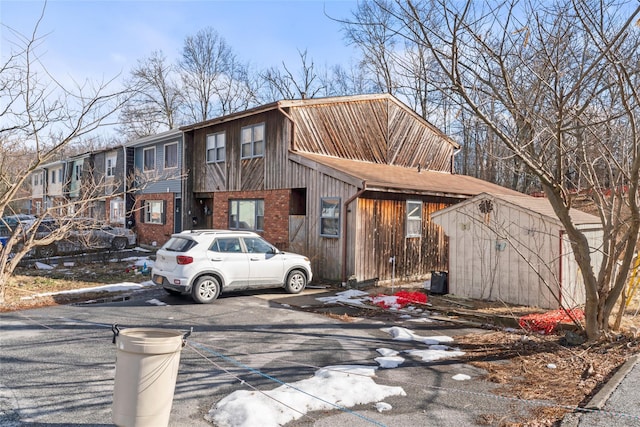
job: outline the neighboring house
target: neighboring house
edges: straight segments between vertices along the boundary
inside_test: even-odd
[[[171,234],[182,231],[183,153],[183,133],[178,129],[139,139],[126,144],[128,150],[132,152],[133,163],[129,165],[129,173],[135,176],[135,183],[136,189],[133,213],[130,218],[131,225],[135,225],[136,232],[140,243],[160,246],[170,238]]]
[[[247,229],[257,231],[280,248],[305,254],[311,259],[315,278],[345,282],[424,278],[433,270],[447,270],[448,245],[442,229],[431,222],[430,215],[436,211],[483,192],[520,194],[471,177],[453,174],[453,159],[457,144],[391,95],[363,95],[358,96],[282,101],[184,127],[185,167],[188,172],[183,220],[194,228]]]
[[[521,195],[502,195],[482,194],[432,214],[432,221],[441,226],[449,237],[449,261],[448,282],[449,292],[458,296],[552,309],[563,307],[571,308],[584,304],[585,298],[583,282],[569,241],[560,222],[547,199]],[[587,237],[591,247],[592,265],[596,273],[602,259],[603,229],[598,217],[571,208],[570,215],[574,223]]]
[[[127,189],[127,181],[125,170],[127,156],[125,147],[117,147],[104,150],[89,152],[63,160],[49,163],[41,166],[31,174],[31,213],[37,215],[44,213],[47,209],[58,215],[75,214],[91,217],[115,225],[124,226],[126,222],[125,213],[133,208],[133,197],[126,203],[124,194]]]
[[[31,173],[31,193],[30,197],[31,205],[30,213],[34,215],[39,215],[43,213],[48,209],[52,209],[64,204],[66,200],[66,184],[67,180],[66,173],[66,161],[56,161],[41,166]]]
[[[112,225],[121,226],[126,226],[126,212],[133,207],[132,197],[128,203],[125,194],[129,186],[126,168],[127,151],[126,147],[118,147],[92,152],[87,160],[88,169],[84,177],[90,181],[96,201],[92,203],[91,210],[94,217]]]
[[[44,172],[46,177],[45,194],[43,206],[46,209],[63,209],[63,206],[66,202],[66,197],[65,193],[66,185],[66,161],[57,161],[43,166]]]
[[[45,196],[45,182],[46,170],[43,168],[34,170],[31,174],[31,214],[35,215],[39,215],[45,210],[44,206]]]

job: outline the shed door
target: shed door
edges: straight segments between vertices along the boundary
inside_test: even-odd
[[[307,229],[307,220],[305,215],[289,215],[289,251],[301,254],[308,254]]]

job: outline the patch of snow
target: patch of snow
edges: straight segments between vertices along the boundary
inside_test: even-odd
[[[378,348],[376,351],[382,356],[395,356],[399,354],[399,352],[395,350],[387,348]]]
[[[147,287],[156,286],[152,281],[146,281],[141,283],[131,283],[127,282],[116,284],[98,286],[53,292],[35,294],[35,295],[28,297],[24,297],[21,299],[26,300],[33,299],[39,297],[56,295],[61,294],[75,294],[93,292],[115,292],[131,290],[138,290]]]
[[[416,341],[421,342],[428,345],[433,345],[448,342],[452,342],[455,340],[448,336],[431,336],[427,337],[416,335],[412,330],[405,328],[393,326],[393,327],[380,329],[390,334],[394,340],[407,341]]]
[[[549,364],[547,364],[547,368],[552,369],[557,369],[557,366],[555,364],[551,363]]]
[[[416,349],[414,350],[408,350],[404,352],[410,355],[419,357],[425,362],[431,362],[439,360],[457,357],[464,355],[465,353],[461,351],[457,351],[437,350],[433,349],[421,350]]]
[[[375,374],[376,367],[357,365],[345,365],[343,366],[331,366],[319,369],[312,378],[286,384],[269,391],[242,390],[236,391],[221,400],[205,415],[205,419],[220,426],[247,427],[260,426],[265,427],[280,426],[303,416],[310,411],[336,409],[336,406],[347,407],[380,401],[389,396],[398,395],[407,396],[402,388],[375,384],[372,378]]]
[[[375,406],[377,411],[379,412],[388,411],[392,409],[392,406],[389,404],[385,402],[377,402]]]
[[[35,265],[36,269],[43,270],[50,270],[54,269],[54,267],[48,264],[43,263],[39,262],[36,262]]]
[[[146,303],[153,305],[162,306],[166,306],[168,305],[164,302],[154,298],[155,299],[147,300]]]
[[[396,368],[406,360],[402,357],[398,356],[385,356],[383,357],[376,357],[374,360],[379,364],[381,368],[391,369],[392,368]]]
[[[457,381],[462,381],[469,380],[472,378],[468,375],[464,374],[456,374],[451,378]]]
[[[345,303],[353,305],[364,305],[364,300],[369,298],[367,292],[352,289],[337,293],[333,296],[325,297],[319,297],[315,299],[322,302],[326,304]]]

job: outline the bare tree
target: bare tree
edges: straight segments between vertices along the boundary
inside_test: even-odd
[[[178,75],[174,65],[168,63],[166,58],[162,51],[153,51],[149,57],[138,61],[137,66],[131,71],[129,80],[125,84],[134,93],[120,113],[121,131],[129,139],[135,139],[174,128],[180,124],[180,111],[184,101]]]
[[[2,113],[0,117],[0,164],[9,164],[16,153],[15,147],[27,147],[31,156],[20,170],[3,169],[0,191],[0,212],[10,211],[26,186],[31,173],[54,158],[59,152],[79,138],[86,136],[100,127],[125,101],[125,93],[106,93],[109,82],[94,84],[90,82],[76,83],[71,87],[63,85],[51,76],[39,55],[37,49],[42,40],[38,35],[38,27],[44,16],[44,9],[30,36],[24,36],[10,29],[8,34],[13,35],[15,39],[2,44],[12,46],[11,54],[0,67],[0,109]],[[15,226],[5,245],[0,250],[0,303],[4,300],[7,281],[22,258],[35,246],[46,244],[51,240],[61,238],[70,229],[66,226],[60,227],[43,240],[30,230],[37,230],[38,223],[28,230]],[[85,193],[87,197],[76,202],[80,204],[90,203],[94,193]]]
[[[308,59],[308,55],[306,50],[298,52],[300,60],[300,67],[297,73],[291,70],[283,60],[282,69],[272,67],[261,73],[261,77],[266,83],[268,92],[272,94],[272,99],[286,99],[313,98],[321,94],[325,94],[326,87],[323,85],[316,69],[315,63],[312,59]]]
[[[442,89],[481,122],[539,182],[567,233],[583,278],[586,295],[586,333],[592,340],[609,330],[609,317],[625,285],[640,233],[639,182],[640,158],[640,133],[637,128],[640,110],[640,94],[638,90],[640,36],[637,23],[640,9],[635,2],[595,2],[576,0],[569,2],[520,1],[451,3],[443,0],[397,0],[392,4],[381,0],[372,3],[395,18],[389,22],[398,24],[386,29],[428,50],[445,77],[447,84]],[[598,265],[592,265],[591,246],[582,230],[573,223],[569,211],[576,194],[587,195],[593,199],[604,229],[604,243],[600,250],[603,261]]]
[[[222,37],[212,27],[208,27],[186,38],[183,49],[182,58],[179,65],[183,86],[183,91],[189,116],[194,121],[203,121],[218,115],[223,115],[247,108],[254,101],[255,91],[251,86],[251,81],[248,76],[248,66],[239,61],[232,49]]]

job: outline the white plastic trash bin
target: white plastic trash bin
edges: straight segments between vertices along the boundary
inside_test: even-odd
[[[183,346],[183,333],[177,330],[144,328],[130,328],[119,331],[115,338],[117,348],[115,380],[112,413],[113,422],[119,427],[159,427],[168,425],[179,365],[180,353]]]

